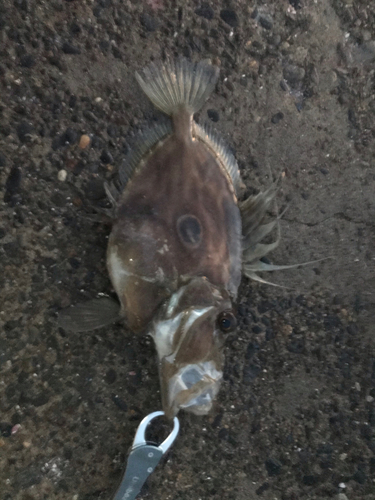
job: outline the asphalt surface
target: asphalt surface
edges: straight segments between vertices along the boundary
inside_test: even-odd
[[[113,179],[134,135],[159,116],[137,86],[133,72],[166,55],[181,55],[196,60],[209,59],[221,69],[219,85],[197,118],[201,123],[211,120],[236,154],[248,194],[269,186],[273,179],[283,176],[278,201],[281,210],[288,207],[282,222],[282,244],[270,257],[273,263],[286,264],[331,257],[323,262],[265,277],[287,288],[273,288],[243,280],[238,301],[239,330],[227,338],[225,379],[212,413],[204,418],[181,413],[181,435],[143,489],[141,498],[171,500],[308,500],[375,500],[375,353],[374,318],[375,252],[374,158],[375,114],[375,3],[366,1],[300,0],[258,2],[132,1],[3,0],[0,4],[0,500],[107,500],[121,475],[136,428],[144,415],[161,408],[155,351],[150,338],[136,337],[121,324],[78,336],[57,328],[57,312],[63,308],[112,290],[105,267],[105,250],[111,222],[99,211],[108,206],[102,182]]]

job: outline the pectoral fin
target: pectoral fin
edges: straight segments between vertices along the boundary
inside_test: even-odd
[[[70,307],[60,312],[58,319],[58,326],[66,330],[74,332],[84,332],[89,331],[112,324],[113,323],[121,318],[120,311],[120,304],[114,300],[108,297],[103,297],[91,300],[87,302]]]

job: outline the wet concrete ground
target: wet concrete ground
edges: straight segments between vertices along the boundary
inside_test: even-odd
[[[369,1],[301,0],[258,2],[131,1],[5,0],[0,3],[0,183],[2,190],[0,210],[0,500],[107,499],[120,476],[137,426],[143,416],[161,407],[154,346],[149,338],[136,338],[120,324],[91,333],[75,335],[57,328],[57,311],[111,289],[105,266],[105,248],[111,225],[97,210],[107,205],[102,181],[113,178],[134,134],[158,116],[135,84],[134,71],[167,54],[183,55],[195,60],[210,59],[222,69],[217,89],[197,118],[202,122],[211,119],[235,152],[249,194],[269,185],[272,177],[284,176],[278,202],[281,209],[289,207],[282,221],[282,244],[272,256],[272,263],[296,263],[328,256],[334,258],[306,268],[271,275],[271,280],[288,288],[272,288],[243,280],[238,303],[239,330],[227,338],[225,380],[212,414],[204,418],[181,413],[181,433],[173,448],[145,486],[142,498],[159,499],[370,500],[375,499],[375,443],[374,254],[375,6]],[[86,150],[79,146],[84,133],[92,138]]]

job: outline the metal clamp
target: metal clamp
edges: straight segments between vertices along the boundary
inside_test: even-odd
[[[149,476],[158,464],[161,458],[171,446],[179,432],[179,422],[176,416],[174,419],[174,426],[172,431],[166,439],[159,445],[147,444],[145,437],[146,428],[151,421],[155,418],[164,415],[164,411],[158,411],[150,414],[143,419],[138,427],[128,459],[127,466],[123,479],[113,499],[114,500],[134,500],[139,493],[143,485]]]

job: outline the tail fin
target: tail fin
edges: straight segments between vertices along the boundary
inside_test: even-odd
[[[191,114],[199,110],[214,88],[219,74],[219,68],[203,63],[192,63],[183,58],[174,60],[170,60],[165,63],[157,64],[152,63],[148,66],[140,73],[136,73],[136,79],[143,90],[156,107],[168,115],[172,115],[182,105],[186,107]]]

